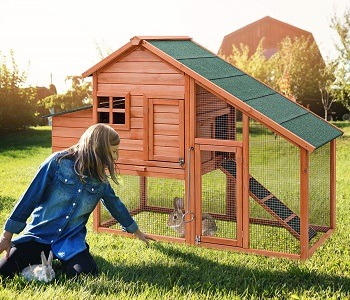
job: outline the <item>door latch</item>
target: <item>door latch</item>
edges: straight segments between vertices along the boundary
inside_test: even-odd
[[[182,168],[183,167],[185,163],[185,159],[181,157],[179,159],[179,164]]]

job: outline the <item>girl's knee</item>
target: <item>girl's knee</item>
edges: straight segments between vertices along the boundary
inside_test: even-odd
[[[67,267],[67,272],[68,276],[72,276],[73,277],[78,276],[83,274],[96,276],[98,273],[98,268],[95,262],[94,262],[87,265],[88,264],[81,264],[77,263],[73,264],[68,264]]]

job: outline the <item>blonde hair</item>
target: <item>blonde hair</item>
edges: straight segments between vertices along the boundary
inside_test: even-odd
[[[102,181],[107,181],[106,167],[111,178],[115,183],[118,183],[115,172],[115,163],[110,148],[112,146],[119,145],[120,141],[119,135],[114,129],[107,125],[101,123],[90,126],[83,134],[78,143],[67,149],[66,153],[61,156],[60,159],[70,157],[75,159],[74,170],[84,182],[84,177],[94,177]]]

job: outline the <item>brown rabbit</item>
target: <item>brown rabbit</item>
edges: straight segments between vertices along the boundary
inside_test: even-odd
[[[167,225],[172,228],[178,233],[180,237],[185,237],[185,226],[183,208],[184,210],[184,202],[183,198],[175,197],[173,201],[174,211],[169,214]],[[202,235],[210,236],[214,236],[216,234],[217,228],[215,220],[211,215],[207,213],[202,213]]]

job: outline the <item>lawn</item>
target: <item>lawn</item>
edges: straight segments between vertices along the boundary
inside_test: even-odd
[[[0,299],[167,299],[306,299],[350,299],[350,251],[348,246],[350,231],[349,221],[350,201],[350,179],[348,174],[350,163],[350,122],[337,122],[336,125],[346,132],[337,142],[337,229],[330,239],[307,261],[299,261],[244,254],[227,251],[156,242],[148,248],[139,240],[105,234],[97,234],[93,232],[91,219],[88,228],[88,242],[101,271],[99,278],[84,276],[76,280],[70,279],[60,275],[51,284],[29,283],[19,276],[10,280],[0,279]],[[4,223],[14,204],[30,182],[38,166],[50,154],[51,131],[49,127],[31,128],[24,132],[5,135],[0,137],[0,223]]]

